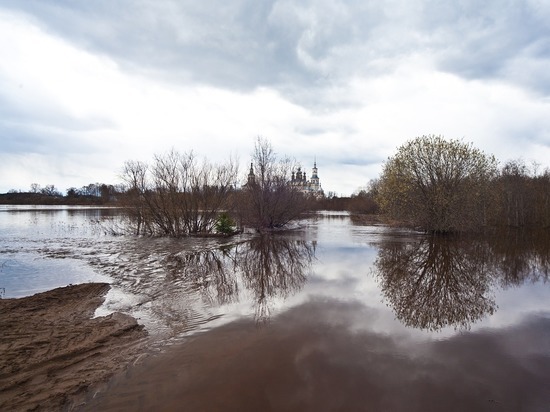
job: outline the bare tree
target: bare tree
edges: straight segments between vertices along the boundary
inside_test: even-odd
[[[495,206],[494,224],[518,227],[550,227],[550,173],[548,169],[538,174],[538,166],[535,162],[531,168],[520,159],[507,161],[503,167],[494,187],[498,192],[498,202]]]
[[[46,185],[44,188],[40,189],[40,193],[47,196],[60,196],[62,195],[53,184],[48,184],[50,185]]]
[[[251,169],[247,183],[241,197],[240,208],[244,223],[259,230],[280,228],[299,217],[307,208],[307,202],[303,194],[290,184],[291,174],[294,164],[288,157],[278,159],[269,141],[258,136],[256,141],[252,159]]]
[[[149,220],[147,217],[147,207],[145,195],[147,191],[147,173],[148,167],[145,163],[137,161],[126,161],[123,168],[122,175],[126,190],[121,202],[127,209],[130,219],[135,225],[135,234],[151,233],[150,228],[144,227]]]

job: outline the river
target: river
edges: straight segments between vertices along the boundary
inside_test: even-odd
[[[140,238],[124,234],[124,218],[118,209],[0,206],[0,290],[4,297],[20,297],[72,283],[107,281],[112,286],[96,317],[118,310],[133,316],[148,329],[159,355],[127,375],[114,380],[109,390],[95,398],[89,410],[179,410],[178,405],[189,405],[188,410],[512,410],[543,411],[550,405],[550,243],[546,235],[511,231],[491,237],[436,238],[406,230],[366,224],[346,213],[321,212],[299,222],[296,229],[270,236],[247,233],[230,238],[192,238],[178,239]]]

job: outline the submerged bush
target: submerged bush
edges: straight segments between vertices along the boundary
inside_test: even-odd
[[[234,220],[230,217],[228,213],[224,212],[222,213],[221,213],[215,225],[215,230],[219,233],[225,234],[227,235],[231,234],[235,232],[235,224]]]
[[[192,234],[202,234],[212,232],[218,219],[219,211],[228,209],[238,172],[236,164],[230,160],[224,164],[213,164],[205,160],[200,164],[193,153],[181,153],[173,150],[164,155],[156,155],[151,165],[139,162],[126,162],[123,173],[127,189],[124,201],[135,228],[135,234],[180,237]]]
[[[386,162],[378,187],[377,200],[383,212],[391,218],[431,232],[453,232],[473,230],[487,224],[487,213],[492,200],[490,187],[497,173],[497,163],[494,157],[485,154],[471,145],[457,140],[446,140],[440,136],[421,136],[410,141],[398,148],[397,154]]]

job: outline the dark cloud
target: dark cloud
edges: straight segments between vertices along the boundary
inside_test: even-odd
[[[70,154],[89,154],[101,150],[93,142],[80,138],[76,135],[77,131],[73,134],[65,129],[57,129],[45,126],[41,127],[36,124],[31,125],[15,122],[12,120],[6,121],[0,120],[0,136],[2,143],[2,153],[10,155],[21,154],[37,154],[52,155],[56,156],[62,153],[66,156]]]
[[[423,25],[431,40],[438,63],[441,68],[467,78],[476,79],[498,78],[523,83],[520,73],[510,73],[506,68],[517,60],[532,58],[544,61],[546,66],[550,63],[550,30],[546,19],[534,2],[522,1],[492,1],[481,3],[474,1],[443,3],[436,1],[428,1],[423,16]],[[550,81],[542,85],[536,83],[532,84],[533,88],[546,93],[550,92]]]
[[[29,112],[10,105],[0,95],[0,136],[2,140],[2,152],[10,154],[21,153],[37,153],[42,154],[66,152],[71,153],[84,153],[89,152],[93,145],[84,139],[77,138],[79,134],[85,132],[106,130],[114,127],[114,123],[108,119],[91,117],[77,118],[52,107],[52,108],[32,109],[32,121],[29,121]]]
[[[272,28],[267,22],[272,2],[250,2],[230,3],[219,1],[214,3],[178,2],[121,2],[114,4],[108,0],[92,3],[48,2],[36,1],[22,5],[18,2],[11,2],[12,7],[21,9],[37,18],[47,29],[91,51],[106,54],[128,68],[145,72],[151,71],[169,78],[194,81],[235,88],[252,88],[258,85],[278,83],[292,72],[292,77],[301,77],[292,48],[287,47],[288,36],[279,36],[279,30]]]
[[[339,163],[346,165],[355,166],[368,166],[380,164],[384,159],[383,157],[372,155],[361,155],[363,156],[351,157],[344,157],[339,159]]]
[[[3,6],[23,11],[33,16],[49,30],[87,49],[108,55],[125,67],[164,76],[168,79],[199,82],[235,89],[249,89],[263,85],[273,86],[294,98],[315,101],[314,96],[308,96],[308,90],[331,87],[350,76],[368,76],[388,73],[404,57],[417,53],[433,56],[441,69],[468,78],[504,78],[548,91],[549,78],[542,86],[506,68],[517,59],[531,59],[536,69],[550,59],[550,28],[533,3],[512,1],[479,3],[474,1],[446,3],[430,0],[412,5],[407,2],[391,5],[373,1],[334,2],[330,1],[308,1],[298,3],[284,0],[223,2],[166,1],[158,2],[136,1],[110,2],[29,1],[23,3],[11,0]]]
[[[172,79],[191,80],[225,87],[250,89],[262,85],[276,86],[292,94],[293,88],[324,87],[344,75],[365,70],[377,49],[374,28],[384,23],[381,7],[325,2],[299,5],[286,1],[256,1],[198,3],[193,1],[133,2],[117,2],[101,1],[86,3],[36,1],[24,2],[8,1],[5,5],[32,15],[48,30],[91,51],[106,54],[128,68],[145,72],[149,70]],[[358,46],[364,55],[358,59]]]
[[[0,122],[0,134],[2,142],[2,154],[13,155],[25,153],[25,154],[58,155],[68,156],[74,154],[89,154],[98,150],[94,145],[90,143],[58,131],[30,129],[5,125]]]
[[[19,128],[0,123],[0,134],[2,142],[2,153],[12,154],[23,153],[30,153],[43,152],[48,143],[47,139],[42,138],[31,133],[23,131]]]

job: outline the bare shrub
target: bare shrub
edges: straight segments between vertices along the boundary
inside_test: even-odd
[[[127,186],[126,196],[124,201],[134,224],[136,234],[142,234],[181,237],[186,235],[212,232],[220,211],[230,208],[230,195],[234,190],[239,168],[232,159],[223,164],[212,164],[205,159],[200,163],[193,153],[179,153],[175,149],[165,154],[155,156],[152,165],[132,161],[126,162],[123,172],[123,179]]]

